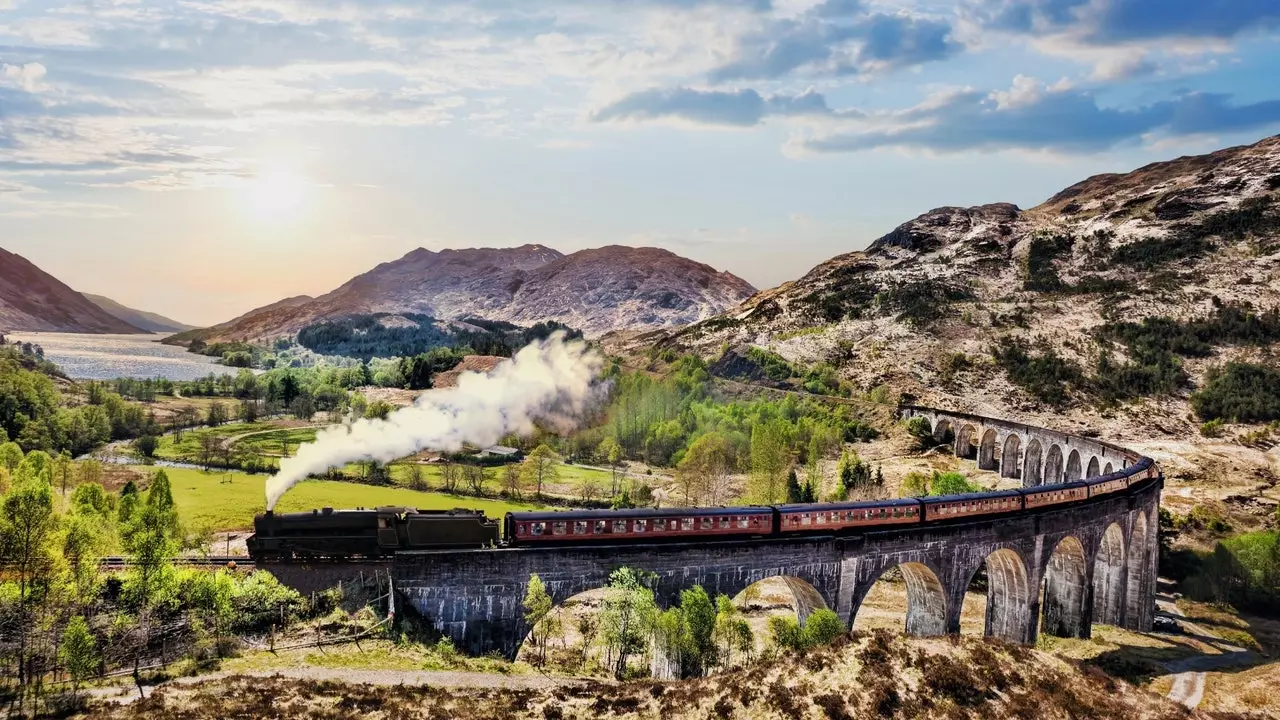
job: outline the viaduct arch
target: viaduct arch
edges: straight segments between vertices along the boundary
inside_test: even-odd
[[[605,586],[612,570],[629,566],[655,574],[654,592],[660,605],[674,604],[681,590],[700,584],[710,593],[733,596],[764,578],[783,577],[795,595],[801,617],[821,608],[832,609],[850,626],[868,592],[885,572],[899,567],[907,586],[908,608],[904,630],[913,635],[958,634],[964,596],[974,576],[984,568],[989,581],[985,633],[1011,642],[1034,643],[1039,633],[1086,638],[1094,621],[1140,630],[1151,629],[1158,548],[1155,528],[1162,478],[1139,481],[1119,493],[989,520],[878,530],[857,535],[698,543],[399,552],[386,568],[403,598],[459,646],[474,654],[498,651],[513,657],[527,633],[521,605],[530,575],[539,575],[556,605],[583,591]],[[985,460],[1006,475],[1016,470],[1026,487],[1064,481],[1063,452],[1108,463],[1124,472],[1142,456],[1109,443],[997,419],[908,406],[901,415],[926,417],[939,440],[954,440],[956,454]],[[277,564],[267,567],[287,584],[313,589],[325,575],[344,572],[336,565]]]

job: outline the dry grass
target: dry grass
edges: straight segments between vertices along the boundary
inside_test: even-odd
[[[1035,650],[972,639],[913,640],[880,631],[800,656],[790,656],[716,677],[677,682],[571,683],[555,687],[477,689],[360,685],[321,681],[238,676],[163,688],[145,700],[126,705],[103,704],[84,717],[126,719],[289,717],[328,718],[688,718],[1037,718],[1184,718],[1192,716],[1181,708],[1106,675]]]

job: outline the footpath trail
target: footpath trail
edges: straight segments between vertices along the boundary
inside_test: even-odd
[[[1196,709],[1204,698],[1207,672],[1257,662],[1259,658],[1254,652],[1218,641],[1211,643],[1220,650],[1219,654],[1194,656],[1165,664],[1166,668],[1174,674],[1172,687],[1166,697],[1191,709]],[[1185,619],[1185,615],[1172,599],[1157,599],[1157,606],[1162,611],[1179,618],[1178,622],[1185,630],[1202,638],[1217,638],[1214,633]]]

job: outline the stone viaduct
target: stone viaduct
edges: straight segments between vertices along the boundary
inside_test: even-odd
[[[733,596],[764,578],[781,577],[794,593],[801,618],[818,608],[831,608],[851,627],[865,596],[886,571],[899,567],[907,588],[906,632],[917,635],[959,633],[962,602],[974,578],[985,568],[988,584],[985,634],[1020,643],[1034,643],[1039,632],[1066,637],[1089,637],[1092,622],[1148,631],[1153,617],[1158,544],[1157,511],[1163,478],[1134,483],[1124,492],[989,520],[964,520],[848,535],[730,542],[401,552],[389,567],[402,598],[462,647],[475,654],[496,651],[513,657],[527,633],[521,605],[530,575],[537,573],[557,604],[579,593],[605,586],[613,569],[631,567],[656,573],[656,596],[662,606],[674,602],[682,589],[701,584],[709,593]],[[900,414],[927,418],[937,439],[954,444],[955,452],[1032,486],[1099,474],[1132,472],[1141,456],[1111,444],[997,419],[908,406]],[[281,565],[270,567],[286,584],[315,584],[324,566]]]

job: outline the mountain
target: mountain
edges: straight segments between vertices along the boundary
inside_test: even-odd
[[[749,381],[766,375],[751,347],[775,353],[794,367],[795,375],[781,384],[799,387],[825,374],[820,386],[842,381],[853,392],[868,392],[881,385],[933,405],[1098,429],[1194,431],[1189,395],[1204,383],[1207,370],[1228,360],[1261,358],[1280,337],[1280,316],[1261,313],[1280,304],[1280,142],[1280,135],[1249,145],[1148,165],[1130,173],[1092,176],[1026,211],[1008,203],[933,209],[897,227],[864,250],[833,257],[799,279],[757,294],[722,314],[688,327],[620,340],[614,350],[639,352],[654,343],[716,359],[712,369],[729,378]]]
[[[171,333],[194,329],[194,326],[178,322],[158,314],[130,308],[104,296],[87,293],[80,293],[87,299],[113,316],[145,331],[156,333],[164,332]]]
[[[107,312],[82,295],[20,256],[0,249],[0,331],[36,331],[94,333],[139,333],[145,331]]]
[[[611,246],[565,254],[540,245],[526,245],[515,248],[487,248],[432,251],[420,248],[358,276],[326,295],[262,307],[234,320],[194,333],[173,337],[172,342],[258,340],[289,335],[322,319],[369,313],[420,313],[443,319],[474,317],[528,324],[555,319],[593,335],[624,328],[648,328],[687,323],[706,318],[750,296],[755,289],[740,278],[660,249]]]

